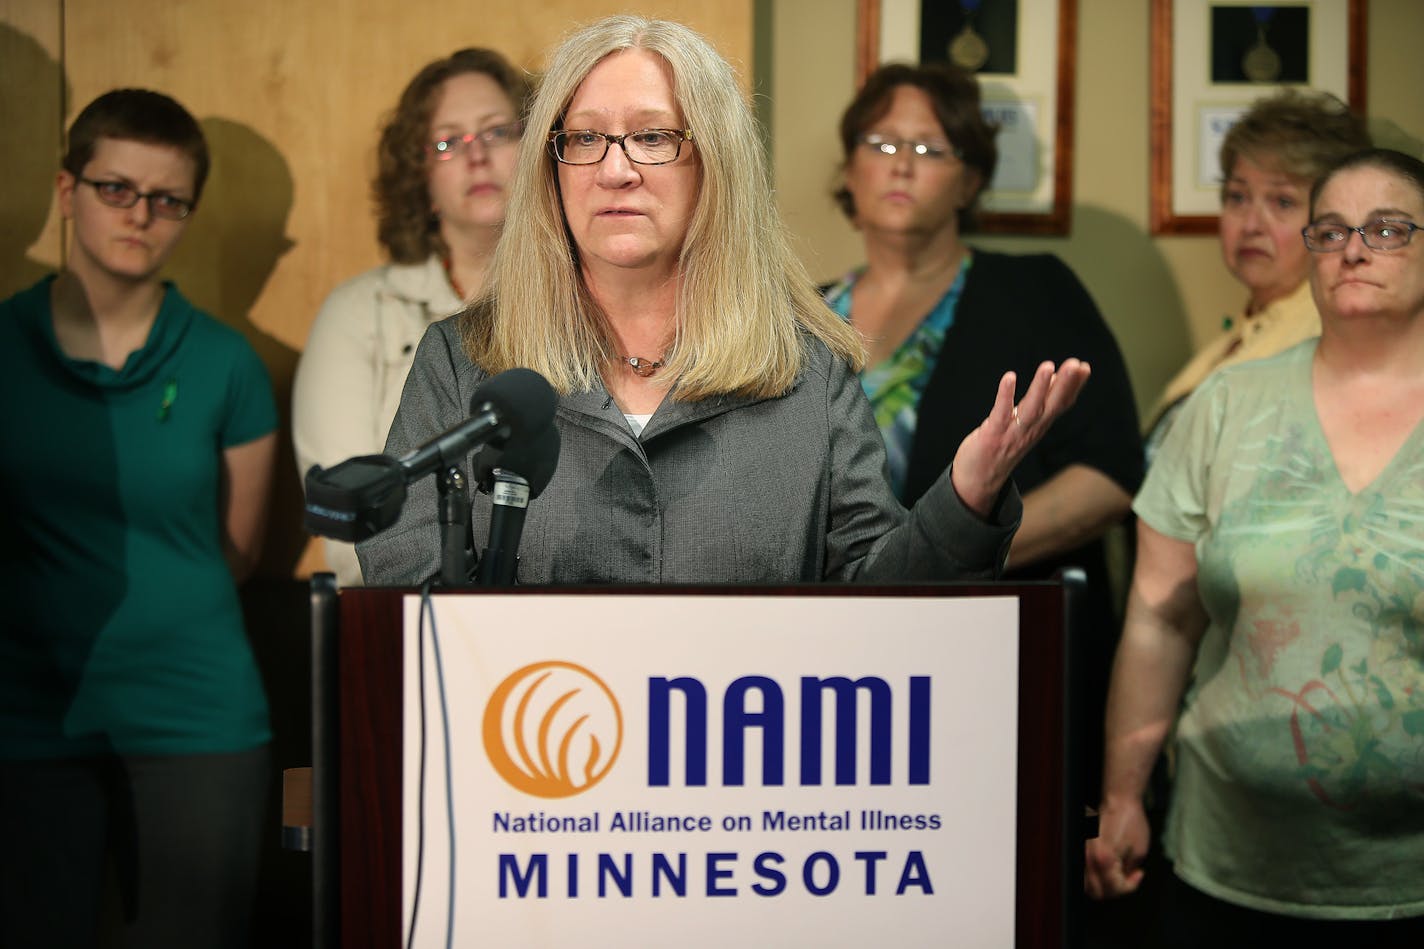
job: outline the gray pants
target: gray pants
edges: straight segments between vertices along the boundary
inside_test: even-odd
[[[265,823],[270,754],[266,745],[238,753],[183,756],[117,757],[0,762],[0,948],[19,949],[34,947],[245,947],[248,943],[262,834],[277,831]]]

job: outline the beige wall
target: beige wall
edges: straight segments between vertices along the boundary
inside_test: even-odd
[[[0,131],[0,170],[4,183],[0,190],[0,298],[34,282],[60,258],[58,230],[46,227],[63,129],[61,111],[63,77],[59,66],[61,30],[58,0],[0,0]]]
[[[1050,251],[1063,257],[1088,286],[1115,332],[1126,357],[1140,407],[1149,404],[1191,351],[1220,328],[1222,316],[1239,309],[1244,294],[1221,265],[1214,237],[1148,237],[1149,3],[1145,0],[1079,0],[1078,57],[1072,232],[1066,238],[986,237],[975,240],[984,247],[1013,252]],[[772,0],[772,157],[782,205],[814,276],[828,280],[861,261],[860,241],[826,197],[839,153],[834,127],[854,88],[855,0]],[[1416,0],[1370,0],[1368,38],[1368,110],[1381,142],[1420,154],[1424,143],[1424,4]]]

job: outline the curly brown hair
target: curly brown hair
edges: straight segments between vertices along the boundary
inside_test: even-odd
[[[1223,138],[1219,155],[1224,188],[1239,158],[1246,157],[1254,163],[1312,183],[1337,162],[1346,156],[1370,147],[1371,142],[1365,121],[1338,98],[1328,93],[1290,89],[1258,100],[1234,123]]]
[[[980,175],[979,187],[974,197],[958,214],[961,231],[971,225],[978,196],[993,177],[998,157],[995,139],[999,127],[983,119],[979,84],[974,75],[951,64],[935,62],[918,65],[903,63],[884,64],[872,72],[842,115],[839,131],[843,152],[841,175],[848,167],[860,136],[889,111],[896,88],[903,86],[918,88],[927,95],[941,127],[962,161]],[[844,214],[854,222],[855,209],[852,195],[842,182],[832,194]]]
[[[371,186],[377,209],[378,239],[394,263],[419,263],[433,254],[448,254],[431,212],[428,188],[426,143],[437,90],[449,78],[468,73],[481,73],[493,79],[509,97],[519,117],[523,117],[531,91],[528,77],[498,52],[483,48],[464,48],[424,66],[406,86],[382,130],[378,147],[378,170]]]

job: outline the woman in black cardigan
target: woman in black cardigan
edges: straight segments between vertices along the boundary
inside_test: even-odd
[[[1085,624],[1090,715],[1100,708],[1117,628],[1102,542],[1105,532],[1125,517],[1142,475],[1142,454],[1134,398],[1119,349],[1088,293],[1065,264],[1053,255],[1010,256],[973,249],[963,241],[962,233],[996,164],[995,129],[981,116],[978,83],[971,75],[951,66],[889,64],[874,72],[841,117],[840,133],[845,156],[837,201],[865,239],[867,263],[825,291],[827,301],[865,337],[870,358],[862,378],[887,444],[893,487],[902,502],[911,505],[949,461],[957,444],[985,415],[984,395],[1004,368],[1016,370],[1023,387],[1040,361],[1076,355],[1093,365],[1093,379],[1070,409],[1013,473],[1024,495],[1024,516],[1008,560],[1014,577],[1043,578],[1066,566],[1084,567],[1089,583]],[[1094,754],[1086,764],[1090,776],[1098,771]]]

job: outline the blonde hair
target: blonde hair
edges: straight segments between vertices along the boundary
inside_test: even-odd
[[[674,77],[674,94],[701,165],[701,185],[680,257],[675,339],[662,375],[680,400],[692,401],[716,395],[777,396],[791,389],[805,358],[803,333],[815,337],[859,370],[865,357],[857,332],[826,307],[790,243],[774,202],[757,125],[729,66],[702,36],[679,23],[616,15],[574,31],[557,49],[531,106],[511,188],[504,229],[485,295],[461,315],[462,346],[475,364],[492,373],[522,365],[543,374],[558,392],[587,391],[598,386],[601,369],[617,358],[604,316],[582,281],[578,251],[565,224],[547,132],[558,128],[578,87],[596,65],[614,52],[636,48],[656,53],[668,63]]]
[[[1371,146],[1371,142],[1365,121],[1335,96],[1322,92],[1288,89],[1271,96],[1259,99],[1234,123],[1223,138],[1219,153],[1223,195],[1239,159],[1244,157],[1257,164],[1312,184],[1328,169],[1344,157]]]

